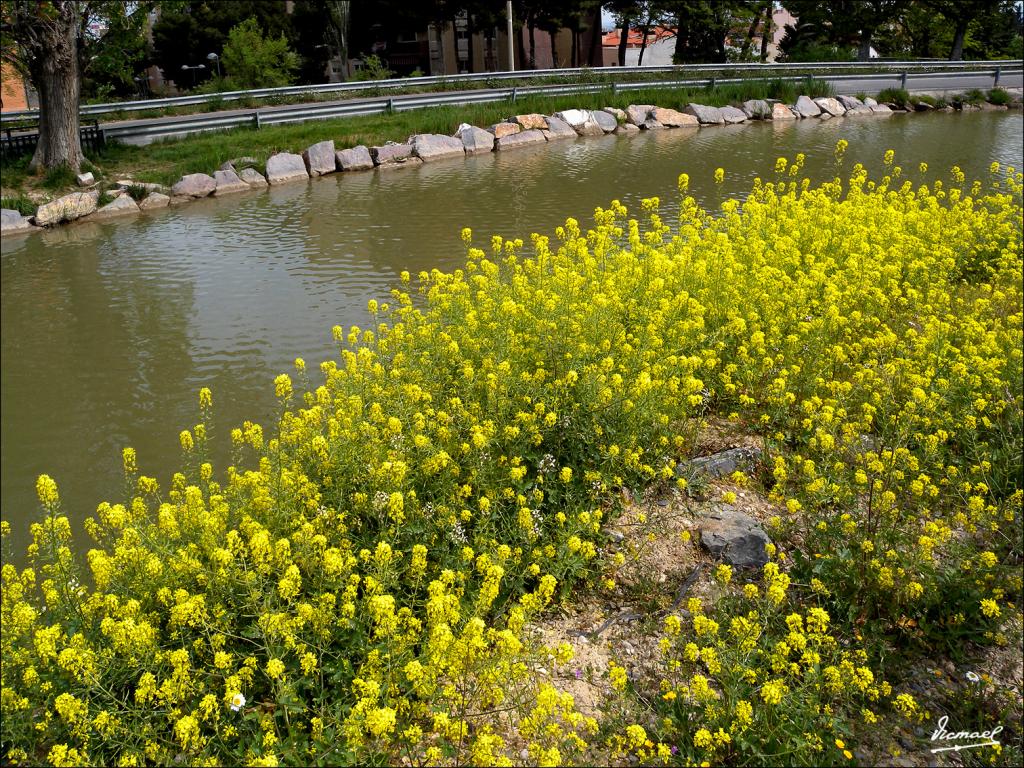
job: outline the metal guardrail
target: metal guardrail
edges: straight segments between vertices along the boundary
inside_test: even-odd
[[[80,105],[80,115],[94,116],[121,112],[144,111],[173,107],[220,103],[248,99],[257,99],[303,95],[339,94],[375,89],[390,89],[444,86],[463,83],[560,77],[612,76],[665,73],[683,75],[691,73],[754,71],[776,72],[832,70],[853,71],[868,69],[898,69],[902,71],[958,72],[1004,66],[1017,66],[1017,60],[973,62],[881,61],[864,62],[818,62],[769,64],[749,63],[581,68],[526,70],[360,81],[246,90],[148,100]],[[0,123],[38,118],[38,110],[23,110],[0,114]]]
[[[361,99],[357,101],[299,105],[228,115],[209,113],[162,119],[148,123],[131,125],[105,124],[106,138],[144,144],[161,137],[181,135],[203,131],[295,123],[313,120],[369,115],[439,106],[508,101],[514,103],[517,98],[527,96],[551,96],[608,91],[612,93],[658,88],[702,87],[750,82],[752,78],[700,79],[588,84],[584,83],[531,86],[450,93],[435,93]],[[912,80],[951,74],[926,72],[922,73],[893,72],[834,75],[822,79],[832,82],[873,80],[883,87],[889,85],[904,87]],[[963,72],[959,76],[982,75],[991,77],[995,84],[1001,76],[1024,74],[1024,68],[1004,71],[1000,69]],[[804,75],[778,78],[761,78],[798,82],[805,80]]]

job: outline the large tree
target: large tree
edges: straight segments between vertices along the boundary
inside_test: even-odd
[[[151,4],[142,2],[128,3],[104,0],[0,0],[0,56],[30,81],[39,98],[39,140],[30,167],[33,171],[66,165],[77,171],[83,160],[79,129],[79,110],[82,79],[94,61],[108,62],[112,57],[103,55],[104,48],[128,27],[142,24]]]

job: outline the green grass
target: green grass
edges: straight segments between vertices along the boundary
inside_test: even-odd
[[[40,184],[43,188],[50,190],[57,190],[74,184],[76,180],[76,174],[74,170],[64,164],[50,169],[44,175]]]
[[[1005,90],[1001,88],[994,88],[989,90],[987,96],[987,101],[993,104],[1005,106],[1011,103],[1012,99],[1009,93]]]
[[[802,93],[813,96],[831,95],[832,89],[824,81],[809,79],[802,83],[792,83],[779,80],[760,80],[707,88],[680,89],[650,88],[613,93],[609,90],[598,93],[550,97],[530,96],[511,101],[461,106],[447,106],[377,115],[314,121],[302,124],[263,127],[260,131],[247,127],[221,132],[212,132],[158,142],[142,147],[112,143],[89,158],[109,179],[130,174],[134,180],[170,185],[183,175],[196,172],[211,173],[224,161],[246,155],[256,158],[258,167],[272,154],[282,151],[299,152],[317,141],[333,139],[338,149],[364,144],[372,146],[391,140],[402,140],[415,133],[452,134],[461,122],[485,127],[513,115],[532,112],[548,114],[564,109],[614,107],[648,103],[678,109],[691,102],[720,106],[750,99],[773,98],[791,102]],[[6,188],[8,171],[6,163],[3,167]]]
[[[879,92],[877,96],[878,103],[892,103],[902,108],[913,103],[912,99],[908,91],[902,88],[886,88]]]
[[[24,216],[33,216],[37,207],[35,203],[25,195],[17,195],[11,196],[0,197],[0,208],[19,211]]]

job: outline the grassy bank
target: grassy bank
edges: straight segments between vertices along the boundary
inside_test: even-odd
[[[225,160],[250,155],[261,163],[277,151],[300,151],[318,141],[332,138],[339,149],[361,144],[376,145],[389,141],[402,141],[414,133],[452,134],[460,123],[486,126],[515,114],[534,112],[549,114],[560,109],[615,107],[646,103],[679,108],[692,101],[718,106],[756,98],[775,98],[791,103],[802,93],[814,96],[831,94],[829,85],[812,79],[802,84],[779,81],[761,81],[703,89],[648,89],[628,92],[520,98],[513,104],[509,102],[428,108],[391,114],[356,117],[256,129],[246,128],[199,134],[140,147],[114,144],[89,157],[90,168],[99,179],[115,180],[128,174],[138,181],[172,184],[185,173],[211,173]],[[74,178],[59,170],[42,177],[28,175],[28,156],[2,165],[4,196],[13,196],[30,191],[54,194],[71,188]]]
[[[223,437],[208,433],[217,393],[198,392],[198,425],[181,433],[181,470],[163,486],[125,449],[124,483],[84,526],[96,545],[83,557],[75,553],[57,484],[45,474],[36,483],[42,510],[24,570],[3,565],[0,760],[3,764],[492,765],[875,765],[900,733],[924,753],[938,714],[951,714],[950,730],[1002,727],[1001,746],[973,752],[987,764],[1020,765],[1020,696],[974,662],[995,650],[1020,665],[1022,494],[1022,174],[994,163],[983,180],[885,154],[877,177],[845,162],[843,140],[835,147],[835,179],[816,187],[802,177],[804,157],[779,158],[773,178],[757,181],[746,199],[702,210],[681,175],[679,218],[664,219],[654,198],[630,213],[617,201],[596,212],[593,230],[570,218],[552,237],[509,240],[464,230],[465,269],[403,274],[386,305],[371,301],[372,328],[334,328],[339,354],[314,372],[302,359],[274,381],[279,416],[265,428],[247,421]],[[633,599],[619,588],[639,548],[664,544],[694,560],[701,519],[666,543],[643,529],[645,490],[712,515],[729,504],[755,514],[772,538],[764,568],[746,573],[712,562],[698,584],[666,579],[663,609],[640,620],[657,653],[645,663],[578,638],[550,644],[530,628],[603,592],[614,605]],[[754,465],[716,484],[676,475],[712,423],[728,425],[763,449]],[[915,684],[915,667],[944,663],[970,688],[934,707]],[[209,464],[211,439],[232,441],[232,467]],[[616,523],[641,535],[615,538]]]

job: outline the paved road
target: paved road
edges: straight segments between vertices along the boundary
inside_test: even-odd
[[[484,101],[498,101],[508,98],[509,88],[498,88],[427,94],[401,95],[319,102],[302,105],[295,104],[220,111],[193,115],[107,122],[101,125],[109,135],[129,144],[147,144],[159,138],[176,137],[207,130],[215,130],[253,120],[256,112],[263,124],[275,122],[275,116],[293,122],[340,117],[336,109],[345,106],[345,115],[378,114],[383,111],[382,104],[390,98],[396,110],[401,110],[407,102],[421,102],[434,96],[445,98],[447,104],[461,104]],[[976,88],[988,89],[994,86],[994,75],[990,71],[981,73],[947,74],[909,74],[906,86],[910,91],[938,93],[947,92],[958,93]],[[899,73],[836,77],[824,77],[838,93],[855,94],[859,92],[874,93],[888,87],[900,87],[902,82]],[[1024,88],[1024,75],[1019,71],[1000,74],[998,85],[1005,88]]]

